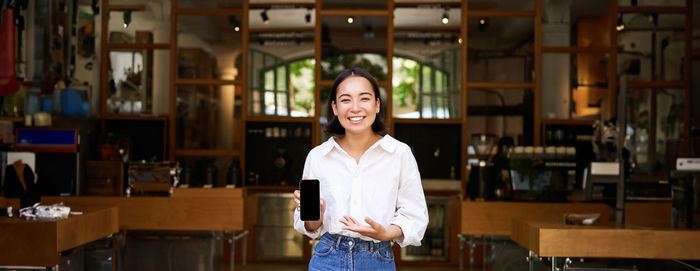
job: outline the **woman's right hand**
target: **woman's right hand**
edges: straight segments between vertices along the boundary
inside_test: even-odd
[[[316,221],[305,221],[305,228],[309,231],[314,231],[318,229],[323,223],[323,221],[325,210],[325,200],[322,198],[320,198],[320,220]],[[295,190],[293,194],[294,196],[295,203],[297,204],[296,211],[300,211],[301,206],[300,205],[300,192],[299,190]]]

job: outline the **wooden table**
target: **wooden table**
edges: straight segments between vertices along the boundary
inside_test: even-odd
[[[679,260],[700,260],[700,230],[680,230],[637,228],[615,228],[607,226],[580,226],[564,225],[560,222],[546,220],[515,218],[512,223],[511,232],[511,239],[541,257],[552,257],[552,264],[556,264],[556,257],[614,258],[674,259]]]
[[[492,236],[503,236],[510,237],[511,233],[511,222],[513,218],[518,217],[543,218],[563,220],[564,213],[600,213],[601,215],[597,223],[603,223],[609,220],[612,213],[612,208],[607,205],[600,203],[552,203],[530,202],[510,202],[500,201],[485,202],[463,201],[461,205],[461,228],[459,236],[460,255],[459,262],[459,268],[463,271],[463,265],[464,243],[466,242],[469,246],[469,260],[470,270],[473,270],[473,264],[474,246],[478,244],[491,244],[488,238]],[[473,239],[477,236],[484,236],[486,240],[483,242],[477,242]]]
[[[60,264],[60,252],[106,237],[118,232],[118,211],[116,207],[84,207],[72,208],[71,211],[82,211],[82,215],[72,215],[65,219],[54,221],[32,221],[19,218],[16,213],[14,217],[0,217],[0,265],[7,266],[30,266],[53,267]]]
[[[231,270],[233,270],[234,263],[233,259],[234,253],[234,241],[243,237],[248,233],[244,228],[244,203],[243,190],[239,188],[235,189],[213,188],[209,189],[201,188],[186,188],[184,189],[175,189],[171,197],[142,197],[138,196],[126,197],[85,196],[75,197],[41,197],[41,203],[48,204],[62,202],[69,206],[117,206],[119,210],[119,229],[124,230],[156,230],[179,231],[212,231],[231,232]],[[243,238],[243,265],[246,266],[246,238]]]

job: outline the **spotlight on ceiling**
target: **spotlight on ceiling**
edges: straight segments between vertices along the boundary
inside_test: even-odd
[[[269,24],[270,22],[270,20],[267,13],[268,9],[267,8],[263,10],[260,14],[262,20],[264,24]]]
[[[123,12],[123,27],[126,28],[128,27],[131,22],[131,11],[129,10]]]
[[[442,24],[446,24],[445,25],[449,23],[449,18],[448,11],[449,13],[449,8],[445,8],[444,12],[441,19]]]
[[[235,32],[239,32],[240,30],[240,23],[236,17],[237,16],[230,16],[229,18],[229,22],[232,26]]]
[[[480,19],[479,17],[478,31],[482,32],[483,31],[484,31],[489,24],[489,18],[487,17],[481,17]]]
[[[347,23],[349,24],[353,24],[354,22],[354,16],[350,16],[348,17],[347,18]]]
[[[305,15],[305,21],[306,23],[310,23],[311,21],[311,10],[312,10],[311,8],[307,8],[307,13]]]
[[[622,31],[625,27],[622,16],[622,14],[620,14],[620,16],[618,18],[616,28],[617,31]]]

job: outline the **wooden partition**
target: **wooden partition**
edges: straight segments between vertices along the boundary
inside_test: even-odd
[[[117,206],[119,210],[119,229],[126,230],[206,230],[217,231],[244,230],[243,218],[244,204],[242,189],[203,189],[176,189],[171,197],[42,197],[42,203],[47,204],[62,202],[69,206]]]
[[[43,266],[50,267],[57,266],[60,262],[60,252],[65,251],[108,236],[118,232],[117,207],[80,206],[71,209],[84,213],[80,215],[72,215],[68,218],[54,221],[32,221],[17,217],[0,217],[0,266]]]
[[[521,217],[526,218],[538,218],[559,219],[563,222],[563,214],[568,213],[600,213],[601,216],[596,223],[608,223],[612,213],[612,208],[605,204],[599,203],[546,203],[524,202],[477,202],[463,201],[461,215],[461,234],[472,235],[500,235],[509,236],[511,232],[511,222],[513,218]]]

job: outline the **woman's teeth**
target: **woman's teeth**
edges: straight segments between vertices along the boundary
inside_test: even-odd
[[[350,120],[353,121],[358,121],[364,118],[365,117],[351,117]]]

